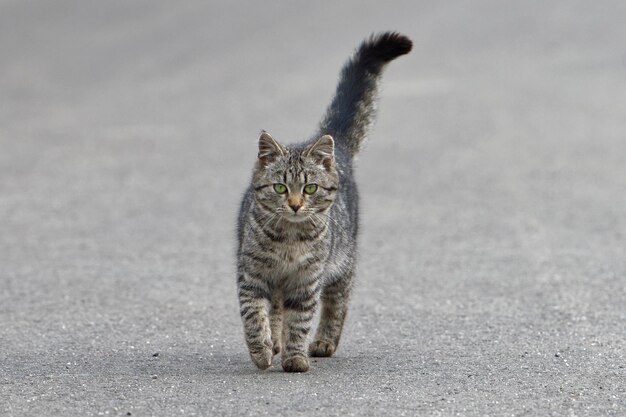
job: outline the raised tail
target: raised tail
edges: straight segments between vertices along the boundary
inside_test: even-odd
[[[367,134],[376,114],[376,102],[378,94],[378,83],[385,64],[402,55],[409,53],[412,48],[412,41],[407,37],[396,32],[385,32],[373,35],[362,43],[344,66],[341,72],[335,95],[320,124],[320,134],[329,134],[334,137],[336,146],[345,149],[353,156],[357,153]]]

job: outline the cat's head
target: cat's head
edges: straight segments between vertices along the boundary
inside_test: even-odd
[[[317,215],[324,214],[333,203],[339,183],[335,162],[333,137],[325,135],[306,147],[289,149],[275,140],[271,135],[263,131],[259,138],[258,145],[259,149],[257,162],[255,166],[252,183],[255,194],[255,198],[260,208],[270,214],[276,214],[293,223],[309,220],[315,222]]]

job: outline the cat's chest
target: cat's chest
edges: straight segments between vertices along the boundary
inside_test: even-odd
[[[319,259],[321,249],[318,245],[314,245],[301,242],[291,242],[278,245],[274,247],[273,256],[277,262],[277,272],[281,273],[280,275],[291,275],[305,269],[302,267],[309,265]]]
[[[287,242],[275,246],[275,256],[286,265],[297,265],[308,259],[312,256],[316,249],[313,245],[299,242]]]

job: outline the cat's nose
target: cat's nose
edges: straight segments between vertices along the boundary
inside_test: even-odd
[[[302,197],[300,196],[294,195],[290,195],[287,200],[287,203],[294,213],[297,213],[299,209],[303,206],[304,202]]]
[[[289,206],[294,212],[295,214],[302,206],[298,204],[290,204]]]

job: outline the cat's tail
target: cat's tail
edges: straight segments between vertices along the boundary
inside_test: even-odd
[[[320,124],[320,134],[329,134],[334,137],[336,146],[344,148],[353,156],[357,153],[365,139],[369,129],[373,122],[376,114],[376,104],[378,93],[378,83],[385,65],[394,59],[411,51],[413,42],[407,37],[396,32],[385,32],[372,36],[364,41],[344,66],[341,72],[335,95]]]

